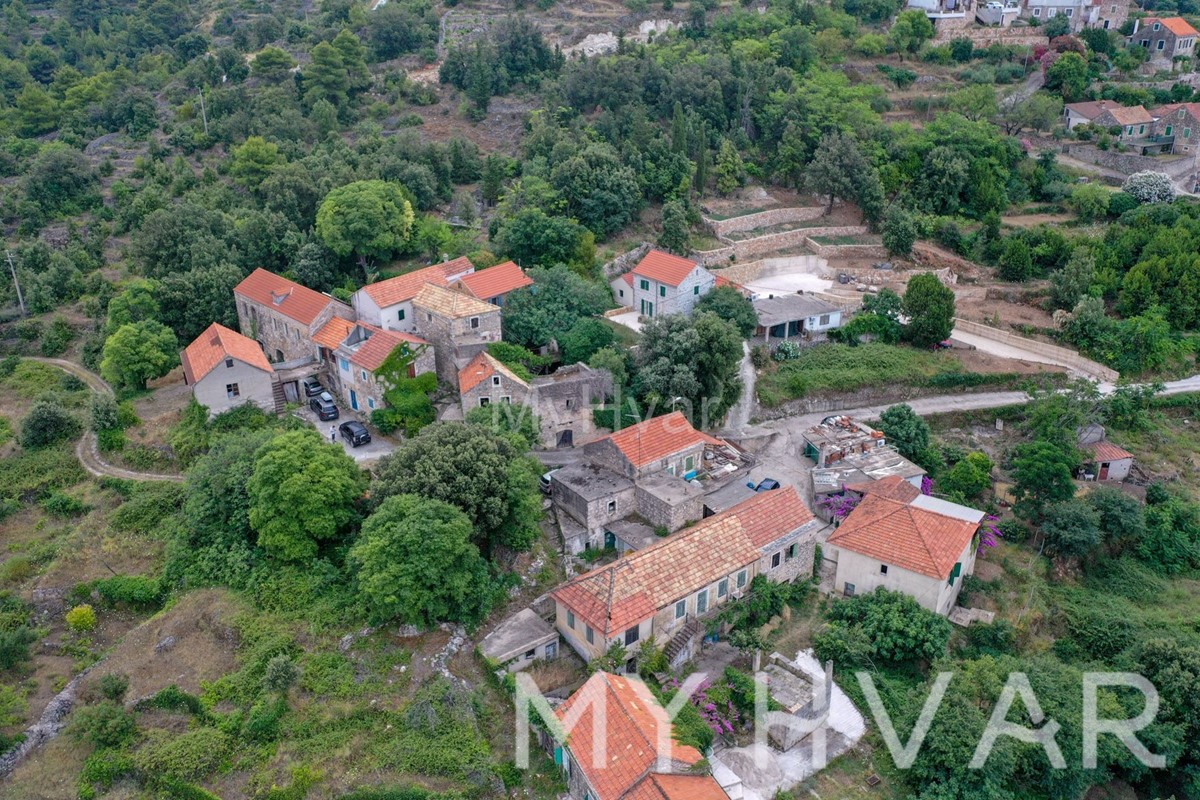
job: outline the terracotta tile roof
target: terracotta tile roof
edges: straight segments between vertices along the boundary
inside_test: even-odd
[[[508,367],[485,351],[481,351],[459,372],[458,376],[460,393],[468,392],[493,375],[498,373],[523,386],[529,386],[526,382],[518,376]]]
[[[1200,120],[1200,103],[1192,102],[1194,103],[1185,103],[1169,104],[1152,108],[1151,112],[1156,118],[1161,119],[1173,112],[1176,112],[1182,109],[1194,119]]]
[[[628,800],[729,800],[728,795],[712,775],[668,774],[651,774],[642,780],[627,796]]]
[[[813,520],[813,516],[801,500],[793,486],[759,493],[728,510],[672,535],[644,549],[629,553],[612,564],[587,572],[551,592],[554,599],[571,608],[577,616],[607,639],[654,615],[656,611],[755,562],[762,554],[760,549]]]
[[[577,705],[583,710],[568,734],[567,746],[574,761],[598,796],[598,800],[621,800],[655,769],[659,756],[658,733],[661,728],[671,725],[665,711],[641,681],[598,671],[555,711],[559,719],[564,721]],[[671,740],[669,751],[661,755],[673,761],[692,766],[702,760],[702,754],[694,748]],[[602,733],[604,742],[596,742],[597,726]],[[597,712],[602,715],[599,727],[594,723]],[[706,795],[698,795],[696,800],[708,800]]]
[[[1155,17],[1148,17],[1143,19],[1138,29],[1139,33],[1152,26],[1154,22],[1159,22],[1165,28],[1174,34],[1178,37],[1196,36],[1200,36],[1200,32],[1180,16],[1163,18]]]
[[[305,325],[310,325],[325,307],[336,300],[262,268],[258,268],[234,288],[235,293],[261,305],[271,308]]]
[[[334,350],[342,344],[355,326],[355,322],[334,316],[311,337],[319,345]]]
[[[1101,441],[1080,446],[1085,450],[1090,451],[1095,459],[1102,462],[1108,462],[1134,458],[1133,454],[1107,441]]]
[[[845,484],[844,488],[863,495],[872,494],[905,503],[909,503],[922,493],[919,489],[900,476],[889,476],[884,479]]]
[[[930,577],[946,579],[978,528],[978,523],[940,513],[878,494],[868,494],[829,537],[830,544]]]
[[[420,290],[413,299],[413,304],[428,309],[443,316],[454,318],[461,318],[485,315],[491,313],[499,313],[499,308],[469,295],[427,283]]]
[[[444,287],[448,286],[451,277],[472,271],[474,267],[465,256],[450,261],[441,263],[407,273],[366,286],[362,289],[381,309],[413,299],[427,283]]]
[[[396,348],[404,344],[417,345],[429,345],[427,341],[411,334],[389,330],[384,330],[368,325],[361,326],[373,332],[370,337],[358,347],[350,358],[351,362],[373,372],[378,369]]]
[[[479,270],[460,279],[457,284],[473,296],[482,300],[487,300],[504,295],[513,290],[532,285],[534,283],[519,266],[511,261],[485,269]]]
[[[729,286],[743,292],[744,287],[740,284],[734,282],[721,274],[717,274],[715,278],[715,282],[714,286],[717,287]]]
[[[626,272],[622,277],[625,283],[632,287],[634,282],[633,273],[631,272]]]
[[[1106,112],[1110,113],[1118,123],[1123,125],[1138,124],[1146,124],[1153,121],[1153,117],[1142,105],[1132,106],[1124,106],[1116,102],[1105,100],[1068,104],[1065,108],[1090,120],[1094,120]]]
[[[679,286],[698,264],[694,261],[670,254],[653,248],[646,254],[632,271],[635,275],[653,280],[671,286]]]
[[[635,468],[640,468],[675,453],[703,443],[719,443],[721,441],[695,430],[682,412],[675,411],[669,414],[653,418],[615,432],[604,438],[609,439]]]
[[[213,323],[181,352],[182,365],[189,385],[193,385],[204,378],[219,364],[227,358],[232,358],[272,374],[273,369],[262,349],[257,342],[218,323]]]

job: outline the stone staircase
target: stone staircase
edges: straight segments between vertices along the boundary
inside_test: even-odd
[[[275,414],[282,414],[286,409],[287,402],[285,392],[281,382],[276,381],[272,383],[272,388],[274,407]]]
[[[694,617],[689,619],[686,623],[670,640],[663,650],[669,664],[674,665],[675,660],[702,629],[700,621]]]

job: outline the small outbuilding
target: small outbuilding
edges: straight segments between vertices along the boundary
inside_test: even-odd
[[[1134,459],[1133,454],[1107,441],[1099,441],[1079,445],[1087,455],[1091,466],[1084,468],[1099,481],[1123,481],[1129,474],[1132,468]]]
[[[791,295],[773,296],[757,299],[752,302],[758,318],[758,325],[754,339],[770,347],[788,339],[801,344],[820,342],[827,339],[828,331],[842,325],[842,310],[838,306],[813,296],[800,293]]]
[[[483,639],[479,646],[480,654],[511,672],[523,670],[536,660],[552,660],[558,656],[559,633],[531,609],[526,608],[505,620]]]

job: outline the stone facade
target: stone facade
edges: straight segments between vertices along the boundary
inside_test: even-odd
[[[531,387],[532,410],[539,418],[541,429],[541,445],[546,448],[567,447],[584,444],[595,439],[598,433],[593,416],[594,405],[605,400],[613,391],[612,375],[606,370],[597,370],[581,363],[560,368],[553,374],[534,378]]]
[[[530,406],[532,394],[529,385],[518,379],[496,372],[491,376],[465,392],[461,392],[460,397],[464,415],[473,409],[494,405]]]
[[[704,217],[703,223],[715,237],[720,238],[732,233],[771,227],[777,225],[803,221],[808,221],[819,218],[825,213],[826,208],[822,206],[816,207],[790,207],[771,209],[721,220]]]
[[[1152,16],[1138,21],[1129,42],[1148,51],[1150,61],[1156,64],[1165,65],[1177,58],[1191,58],[1194,53],[1197,36],[1196,32],[1177,18],[1164,20]],[[1177,34],[1171,27],[1179,27],[1182,32]]]
[[[671,285],[633,274],[633,309],[643,316],[652,317],[674,314],[690,314],[699,300],[703,296],[715,286],[715,276],[701,266],[697,266],[676,286]]]
[[[347,319],[354,319],[354,311],[350,306],[330,298],[328,304],[310,325],[306,326],[275,309],[238,295],[236,301],[240,329],[243,334],[259,342],[271,363],[291,362],[307,359],[317,360],[317,349],[311,336],[335,315]]]
[[[889,563],[886,574],[881,571],[882,563],[877,559],[841,548],[831,547],[837,558],[834,589],[838,594],[846,593],[846,584],[852,584],[854,595],[862,595],[881,587],[906,594],[914,598],[923,607],[938,614],[947,615],[954,605],[962,586],[962,577],[973,574],[976,554],[976,542],[970,541],[957,560],[961,565],[961,577],[955,579],[952,586],[949,581],[911,571]]]
[[[348,351],[340,347],[335,353],[334,358],[337,368],[330,371],[337,390],[351,409],[367,413],[385,406],[384,396],[389,387],[372,371],[350,361]],[[410,367],[410,377],[435,371],[436,363],[434,349],[428,345],[420,345],[415,348],[416,356]]]
[[[444,315],[433,309],[421,306],[418,300],[413,302],[418,334],[432,343],[436,354],[436,368],[439,380],[454,386],[457,380],[458,371],[478,353],[485,350],[489,343],[501,341],[501,310],[497,307],[492,307],[493,311],[475,316],[458,318]]]
[[[866,226],[831,226],[806,228],[780,232],[735,242],[727,247],[706,251],[695,252],[691,256],[703,266],[710,267],[724,267],[735,261],[739,261],[788,248],[803,247],[806,239],[812,236],[862,235],[868,233]]]
[[[816,542],[814,525],[811,532],[790,534],[762,548],[762,558],[758,561],[757,574],[764,574],[771,580],[777,582],[792,582],[798,578],[807,579],[813,575]]]
[[[585,445],[584,454],[592,462],[632,479],[641,478],[661,472],[667,472],[681,477],[691,471],[700,468],[703,464],[704,442],[698,442],[640,468],[636,468],[610,439],[605,438]]]
[[[638,482],[635,493],[638,513],[654,528],[663,528],[672,533],[703,518],[703,490],[688,483],[682,479],[668,475],[657,475]]]
[[[1094,27],[1100,25],[1099,6],[1093,4],[1092,0],[1025,0],[1024,17],[1043,23],[1058,16],[1065,16],[1069,19],[1071,32],[1076,33],[1086,27]]]
[[[590,465],[579,465],[555,471],[552,475],[551,491],[555,507],[585,528],[585,535],[568,548],[573,552],[580,552],[585,549],[602,547],[605,527],[638,511],[636,488],[632,481],[603,468]]]
[[[1165,106],[1151,110],[1155,117],[1154,133],[1158,136],[1173,137],[1172,152],[1176,154],[1195,153],[1200,147],[1200,103],[1190,103]]]

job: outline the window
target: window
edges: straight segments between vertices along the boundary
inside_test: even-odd
[[[589,626],[585,625],[585,633],[586,639],[589,644],[594,644],[594,633],[593,629]]]
[[[1160,39],[1157,43],[1156,49],[1160,51],[1164,50],[1165,46],[1165,40]]]
[[[626,646],[629,646],[635,643],[639,640],[639,630],[638,626],[633,626],[625,631],[624,636],[624,641]]]
[[[376,407],[375,401],[373,397],[368,397],[368,407],[372,409]]]
[[[706,612],[708,603],[708,590],[705,589],[697,594],[696,603],[697,614],[702,614]]]
[[[231,383],[226,386],[227,397],[230,399],[236,398],[240,396],[239,383]]]
[[[774,569],[780,565],[781,561],[781,553],[775,553],[772,557],[771,564],[771,568]]]
[[[368,373],[364,370],[360,370],[360,379],[365,382],[368,378]]]
[[[685,471],[688,472],[694,470],[695,460],[694,456],[687,456],[685,460]]]
[[[1132,135],[1133,133],[1133,126],[1131,125],[1126,127],[1126,134],[1128,135]]]
[[[565,398],[565,409],[570,410],[573,408],[574,402],[572,398]]]
[[[790,560],[796,557],[798,545],[794,543],[789,546],[786,552],[785,560]]]
[[[1138,130],[1139,135],[1144,134],[1145,130],[1145,126],[1144,124],[1139,126],[1139,132]]]
[[[736,585],[738,589],[742,588],[746,585],[747,577],[747,572],[745,570],[738,572],[736,579]]]
[[[962,563],[958,561],[955,565],[950,574],[948,582],[949,586],[954,586],[955,580],[961,575],[962,569]]]
[[[1161,28],[1161,23],[1157,22],[1156,21],[1153,25],[1153,30],[1158,32]]]
[[[1034,8],[1033,11],[1033,16],[1036,17],[1040,17],[1041,15],[1041,9],[1039,8]]]
[[[675,605],[675,619],[682,619],[686,614],[687,602],[686,599],[678,601]]]
[[[700,294],[700,289],[699,285],[697,285],[693,287],[693,294],[697,296]]]
[[[500,397],[500,403],[503,405],[507,405],[511,404],[511,397],[507,396]]]
[[[432,320],[432,314],[427,312],[426,317],[427,315],[427,322],[431,322]]]
[[[621,289],[619,291],[619,297],[624,298],[624,291],[625,290]]]
[[[492,385],[497,387],[501,385],[501,378],[498,376],[492,376]]]
[[[234,360],[231,358],[226,358],[225,360],[225,364],[226,368],[232,368],[234,365]]]
[[[470,329],[478,329],[480,326],[480,321],[478,317],[471,317],[470,320]]]
[[[1073,16],[1073,9],[1069,8],[1064,10],[1064,14],[1069,18]]]
[[[819,319],[819,323],[821,326],[825,326],[829,324],[830,320],[830,315],[826,314],[827,315],[821,315]]]
[[[724,598],[728,593],[728,579],[722,579],[718,584],[718,591],[717,589],[718,598]]]
[[[613,500],[609,500],[607,504],[607,509],[608,513],[615,513],[617,509],[617,501]]]
[[[575,616],[573,611],[568,609],[566,617],[567,619],[567,624],[569,628],[574,629],[575,625]]]
[[[482,397],[479,401],[480,407],[487,407],[490,403],[490,399],[486,397]]]
[[[664,285],[660,285],[659,288],[659,296],[661,297],[665,297],[667,293],[666,290],[666,286]]]
[[[885,564],[881,564],[880,567],[880,574],[883,575],[887,575],[888,573],[888,566]]]
[[[649,281],[645,279],[641,279],[639,282],[640,289],[645,290],[649,290],[650,286],[649,285]]]
[[[525,652],[523,658],[526,660],[531,660],[535,657],[536,653],[536,649]]]
[[[1110,13],[1116,13],[1117,11],[1117,6],[1113,4],[1110,8]]]
[[[406,316],[405,310],[401,309],[397,311],[397,321],[403,321]]]
[[[339,366],[342,371],[349,372],[349,363],[347,359],[339,357]]]
[[[1190,139],[1193,130],[1189,127],[1185,127],[1183,131],[1183,138]]]
[[[1169,125],[1165,127],[1164,134],[1166,136],[1171,136],[1173,131],[1173,127]]]
[[[855,594],[855,584],[851,583],[844,583],[844,595],[847,597],[853,597]]]

